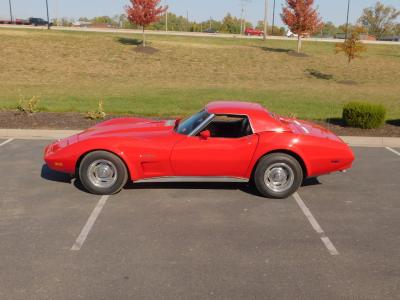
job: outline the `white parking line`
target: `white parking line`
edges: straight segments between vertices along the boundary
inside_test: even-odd
[[[394,153],[395,154],[399,155],[400,157],[400,152],[397,151],[389,147],[386,147],[386,149]]]
[[[330,237],[327,237],[325,233],[311,212],[305,204],[297,192],[293,196],[302,211],[309,221],[311,225],[314,229],[320,236],[320,238],[331,255],[339,255],[339,253],[329,238]]]
[[[74,244],[70,250],[73,251],[79,251],[82,247],[95,222],[98,217],[99,216],[109,197],[110,196],[102,196],[101,198],[92,212],[90,216],[77,239],[76,240]]]
[[[11,138],[5,141],[0,144],[0,147],[5,145],[13,141],[15,139]]]

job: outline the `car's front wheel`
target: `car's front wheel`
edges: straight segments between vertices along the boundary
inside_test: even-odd
[[[302,168],[298,161],[293,157],[284,153],[273,153],[263,157],[259,162],[254,173],[254,182],[258,191],[259,191],[262,196],[270,198],[282,199],[290,196],[298,190],[302,183],[303,179],[303,173]]]
[[[91,193],[101,195],[111,195],[119,192],[125,185],[128,179],[128,174],[127,169],[123,161],[117,156],[109,152],[103,151],[96,151],[88,154],[81,161],[79,168],[79,178],[83,186]]]

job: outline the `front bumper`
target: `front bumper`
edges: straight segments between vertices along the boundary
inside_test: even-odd
[[[48,167],[52,170],[73,175],[75,174],[75,160],[70,154],[67,148],[60,145],[61,141],[58,141],[49,145],[45,148],[44,155],[44,160]]]

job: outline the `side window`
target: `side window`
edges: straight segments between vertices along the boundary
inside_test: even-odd
[[[213,119],[203,130],[209,130],[211,134],[211,137],[218,138],[239,138],[253,134],[251,126],[249,120],[247,116],[225,115],[216,115]]]

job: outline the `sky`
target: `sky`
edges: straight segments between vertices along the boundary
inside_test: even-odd
[[[50,18],[62,17],[73,18],[77,19],[82,16],[91,17],[103,15],[107,15],[111,16],[123,13],[123,7],[130,2],[127,0],[48,0],[50,13]],[[201,21],[209,19],[211,17],[215,19],[222,19],[227,12],[239,17],[241,8],[241,0],[162,0],[162,3],[167,3],[171,12],[180,15],[185,15],[188,11],[190,20]],[[325,22],[331,21],[337,25],[346,23],[347,0],[315,0],[315,4],[319,9],[320,14]],[[32,16],[45,18],[46,14],[45,0],[11,0],[14,18],[28,18]],[[259,20],[263,20],[264,10],[264,0],[248,0],[247,8],[246,19],[255,24]],[[351,22],[355,22],[361,14],[363,8],[374,5],[377,0],[351,0],[351,9],[350,18]],[[0,18],[9,19],[9,0],[0,0]],[[279,15],[282,9],[283,0],[276,0],[276,24],[281,26],[282,22]],[[400,10],[400,0],[380,0],[386,5],[391,5]],[[272,20],[272,12],[273,0],[269,0],[269,6],[270,10],[269,19],[270,24]]]

